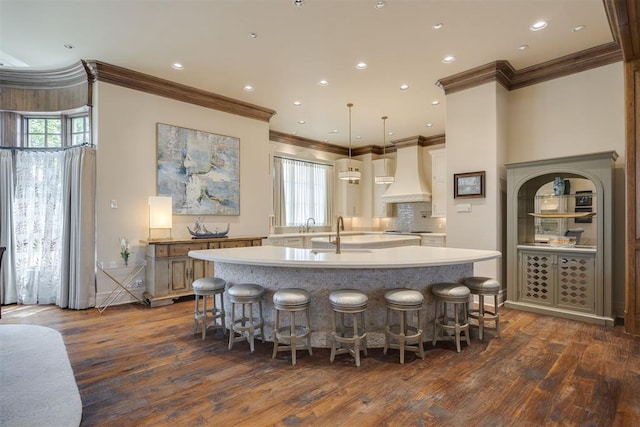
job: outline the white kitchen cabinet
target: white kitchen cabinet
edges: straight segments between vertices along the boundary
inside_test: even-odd
[[[393,205],[382,200],[382,196],[388,188],[390,184],[375,184],[375,177],[384,175],[387,176],[394,176],[395,168],[395,161],[392,159],[386,159],[386,171],[385,168],[385,159],[377,159],[373,161],[373,173],[374,177],[373,184],[373,195],[372,200],[373,204],[372,215],[375,218],[382,218],[391,217],[393,214]]]
[[[432,217],[446,217],[447,205],[447,178],[446,149],[442,148],[429,151],[432,161]]]
[[[446,245],[446,236],[444,235],[421,235],[421,246],[441,247],[445,247]]]
[[[270,237],[266,243],[267,245],[276,246],[288,247],[295,248],[304,248],[305,246],[304,237]]]
[[[362,162],[357,160],[339,159],[335,162],[336,198],[336,214],[345,217],[355,217],[361,215],[361,184],[360,180],[339,180],[339,172],[349,168],[362,171]]]

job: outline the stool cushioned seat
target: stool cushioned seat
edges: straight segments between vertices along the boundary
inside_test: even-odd
[[[475,291],[480,291],[489,293],[494,292],[499,292],[501,287],[500,283],[496,280],[491,278],[475,276],[473,277],[466,278],[462,281],[464,285],[469,288],[472,293]]]
[[[413,290],[409,289],[395,289],[385,292],[384,296],[385,300],[392,303],[404,306],[422,305],[424,300],[424,296],[418,291]]]
[[[229,296],[233,297],[246,298],[255,298],[263,296],[265,292],[264,288],[256,284],[236,284],[227,291]]]
[[[194,281],[192,285],[193,290],[197,292],[200,291],[207,291],[222,290],[225,288],[226,282],[224,279],[216,277],[206,277],[204,278],[200,278]]]
[[[286,289],[280,290],[274,293],[273,298],[274,305],[289,306],[294,306],[308,304],[310,301],[310,297],[309,293],[305,290],[296,288]]]
[[[353,307],[354,308],[366,306],[368,299],[367,295],[362,292],[355,290],[335,290],[329,295],[329,299],[332,306],[338,307],[347,308]]]
[[[459,299],[466,302],[470,294],[470,289],[463,285],[458,284],[454,283],[441,283],[432,285],[432,292],[434,296],[442,298],[448,298]]]

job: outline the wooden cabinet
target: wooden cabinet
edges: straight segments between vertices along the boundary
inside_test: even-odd
[[[568,250],[549,250],[549,248],[520,248],[518,254],[521,276],[519,282],[519,300],[524,303],[528,303],[561,309],[596,314],[596,289],[595,266],[596,254],[594,249],[589,252],[576,252]]]
[[[446,149],[442,148],[429,151],[432,161],[432,210],[431,217],[446,217],[447,207],[447,180],[446,157]]]
[[[261,246],[262,237],[242,237],[240,238],[224,238],[188,240],[173,240],[151,241],[147,242],[146,259],[147,263],[146,274],[146,290],[143,296],[152,307],[170,304],[177,298],[187,295],[192,295],[192,282],[199,278],[211,276],[215,274],[213,262],[195,259],[188,256],[189,251],[196,250],[255,246]]]
[[[441,247],[445,247],[446,245],[446,236],[442,235],[422,235],[421,238],[421,246]]]
[[[395,168],[395,161],[392,159],[381,159],[377,159],[372,161],[373,167],[373,177],[374,175],[372,198],[372,216],[375,218],[384,218],[393,216],[393,204],[384,202],[381,197],[386,191],[390,184],[375,184],[375,176],[394,176]]]
[[[504,306],[544,314],[613,326],[616,315],[614,310],[612,274],[613,234],[613,172],[617,153],[610,151],[576,156],[507,164],[507,247],[504,255],[507,260],[507,299]],[[553,182],[563,182],[565,189],[554,191]]]
[[[361,184],[360,180],[340,180],[338,177],[340,171],[346,170],[350,167],[355,170],[362,170],[362,162],[357,160],[339,159],[335,162],[336,198],[336,214],[345,217],[353,217],[361,215]]]
[[[305,237],[270,237],[268,242],[273,246],[279,246],[297,248],[305,248]]]

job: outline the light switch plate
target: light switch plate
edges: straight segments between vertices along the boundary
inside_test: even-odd
[[[110,208],[113,209],[118,209],[118,204],[116,200],[111,200],[110,203]]]
[[[456,204],[456,212],[471,212],[472,210],[471,204]]]

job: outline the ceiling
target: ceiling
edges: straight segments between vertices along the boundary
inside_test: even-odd
[[[303,7],[295,6],[291,0],[71,0],[0,0],[0,61],[7,65],[49,68],[69,65],[81,59],[102,61],[275,110],[269,129],[342,146],[349,145],[349,113],[346,103],[353,103],[351,142],[353,147],[383,144],[383,115],[387,115],[385,141],[420,135],[428,137],[445,133],[446,107],[444,92],[434,84],[437,80],[497,60],[507,60],[517,70],[613,41],[602,0],[387,0],[383,8],[375,8],[376,0],[303,0]],[[540,20],[549,21],[546,29],[531,32],[530,25]],[[185,65],[181,72],[170,67],[175,61]],[[453,63],[441,62],[447,54],[456,57]],[[369,66],[364,70],[355,69],[361,60]],[[326,87],[317,84],[323,78],[330,82]],[[253,85],[254,91],[244,91],[244,85]],[[582,31],[571,31],[578,25],[586,26]],[[402,84],[410,85],[407,90],[399,90]],[[442,29],[433,29],[434,24],[442,24]],[[526,51],[516,49],[528,44]]]

